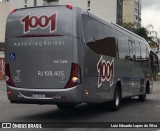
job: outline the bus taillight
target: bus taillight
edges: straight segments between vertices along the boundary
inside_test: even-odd
[[[11,91],[8,91],[8,95],[11,95]]]
[[[9,64],[5,64],[5,73],[6,81],[7,85],[14,87],[15,87],[15,85],[11,77],[10,68],[9,69]]]
[[[66,5],[67,8],[71,10],[73,9],[73,6],[71,5]]]
[[[78,64],[74,63],[72,63],[71,74],[70,73],[70,78],[65,87],[66,88],[70,88],[75,86],[81,83],[81,79],[80,66]]]
[[[13,9],[10,14],[12,14],[16,12],[17,10],[18,9]]]

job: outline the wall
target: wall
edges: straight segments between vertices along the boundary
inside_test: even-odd
[[[25,5],[25,0],[10,0],[10,11],[16,8],[16,9],[19,8],[24,8],[25,6],[26,4],[27,6],[28,7],[33,7],[34,5],[34,0],[27,0],[27,2]],[[43,6],[44,2],[43,0],[37,0],[37,6]]]
[[[9,10],[9,3],[7,2],[0,2],[0,43],[4,43],[5,41],[5,35],[6,23],[7,17],[10,11]]]
[[[135,21],[135,17],[134,19],[135,13],[135,5],[134,0],[123,0],[123,22],[130,23],[134,23]]]

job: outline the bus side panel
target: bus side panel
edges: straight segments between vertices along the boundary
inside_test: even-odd
[[[113,27],[108,24],[105,25],[99,21],[91,17],[86,15],[82,15],[83,21],[84,34],[86,43],[85,54],[85,76],[84,91],[86,94],[84,98],[88,102],[104,102],[113,99],[115,88],[118,81],[120,81],[121,85],[122,93],[122,98],[127,97],[135,96],[137,95],[144,94],[145,88],[145,84],[144,80],[149,72],[149,65],[143,60],[138,61],[137,56],[135,59],[135,51],[129,51],[133,49],[133,45],[131,46],[128,45],[129,38],[129,34],[122,31],[118,31]],[[147,56],[143,55],[143,58]]]
[[[101,75],[99,74],[101,69],[102,69],[100,61],[107,61],[112,63],[114,58],[112,57],[103,56],[103,59],[101,55],[97,54],[90,49],[90,48],[86,46],[85,51],[85,66],[84,73],[85,71],[84,86],[84,95],[83,99],[85,102],[96,103],[101,103],[112,99],[113,96],[112,91],[112,89],[113,91],[115,86],[114,83],[113,78],[114,76],[111,78],[109,78],[113,80],[110,81],[110,80],[106,82],[105,80],[101,80],[103,79]]]
[[[112,100],[114,95],[115,88],[118,81],[120,81],[121,85],[122,93],[122,98],[136,96],[136,95],[140,95],[145,93],[145,88],[146,84],[149,79],[145,79],[150,71],[148,64],[144,62],[136,62],[117,58],[106,56],[100,55],[95,53],[90,49],[86,46],[85,55],[85,70],[84,86],[84,90],[83,92],[85,93],[83,99],[85,102],[92,103],[101,103],[103,102]],[[113,63],[113,68],[108,68],[107,69],[103,66],[101,67],[102,69],[99,68],[99,64],[101,60],[102,61],[102,65],[109,63],[111,67]],[[113,76],[110,76],[110,80],[109,77],[107,80],[108,75],[106,74],[112,74],[112,70],[113,72]],[[102,71],[101,74],[99,73],[100,69]],[[104,79],[103,75],[105,75]]]
[[[143,78],[144,76],[142,71],[137,74],[136,75],[135,69],[134,71],[136,65],[135,62],[107,56],[100,55],[95,53],[90,49],[86,46],[85,59],[85,75],[84,92],[88,92],[88,95],[85,95],[83,98],[84,101],[94,103],[94,102],[99,103],[100,103],[112,100],[114,96],[114,93],[117,82],[119,81],[121,82],[122,96],[123,97],[127,97],[135,95],[140,94],[140,80],[136,80],[136,78]],[[103,68],[105,63],[107,68]],[[100,62],[102,62],[102,66],[100,66]],[[135,85],[137,81],[138,85]]]

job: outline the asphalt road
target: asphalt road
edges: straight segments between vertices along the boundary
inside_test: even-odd
[[[154,84],[154,92],[151,94],[147,95],[147,100],[144,102],[139,102],[137,98],[132,98],[134,99],[122,101],[120,110],[116,112],[112,112],[108,109],[100,105],[99,106],[95,105],[87,106],[89,105],[84,104],[77,106],[75,109],[67,111],[62,110],[58,110],[56,106],[54,105],[34,105],[28,104],[30,105],[22,104],[10,104],[10,103],[7,98],[5,88],[5,84],[4,82],[0,82],[0,122],[160,122],[160,81],[155,81]],[[153,129],[141,129],[139,130],[157,131],[159,130],[155,128],[151,128]],[[86,129],[87,131],[90,130],[105,130],[103,129]],[[122,128],[117,130],[128,130]],[[60,130],[67,130],[65,129],[57,129]],[[113,129],[107,129],[110,130],[115,130]],[[81,129],[76,129],[79,130],[83,130]],[[136,130],[134,129],[129,129],[132,130]],[[75,129],[71,129],[69,130],[73,130]]]

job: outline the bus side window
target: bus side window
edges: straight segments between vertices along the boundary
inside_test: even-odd
[[[136,40],[132,39],[132,45],[133,55],[132,59],[135,60],[136,60],[136,50],[135,41]]]
[[[129,55],[130,53],[129,57],[130,55],[130,60],[136,60],[136,53],[135,40],[133,38],[129,37],[128,46],[129,44]]]
[[[89,48],[96,53],[103,55],[109,56],[116,57],[116,49],[117,51],[116,39],[113,35],[117,33],[112,28],[107,26],[108,25],[104,25],[100,22],[92,18],[85,15],[83,15],[83,20],[84,32],[86,43]],[[111,33],[112,32],[114,33]]]
[[[101,48],[102,52],[101,53],[108,56],[116,57],[118,52],[117,53],[117,48],[118,48],[116,36],[115,33],[116,35],[116,30],[109,26],[103,24],[103,38],[101,44],[98,44],[102,46],[102,50]]]
[[[135,45],[136,55],[136,61],[142,60],[141,59],[141,49],[140,42],[139,41],[135,41]]]
[[[141,52],[142,60],[147,60],[148,59],[147,54],[147,45],[144,43],[140,43],[141,48]]]
[[[83,22],[84,32],[85,40],[87,44],[89,43],[93,43],[97,41],[102,39],[102,23],[101,23],[98,21],[92,18],[85,15],[83,15]]]
[[[147,46],[146,49],[146,56],[148,60],[149,58],[149,46]]]
[[[118,46],[119,54],[119,58],[126,59],[130,59],[129,54],[129,47],[127,42],[128,40],[128,36],[120,32],[116,33],[118,34]]]

